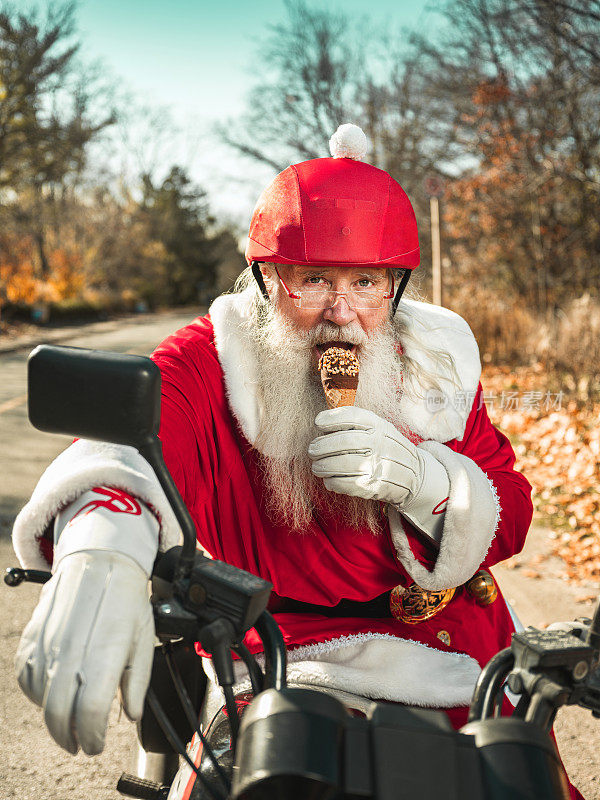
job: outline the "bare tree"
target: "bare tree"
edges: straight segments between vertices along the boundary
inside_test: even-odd
[[[471,157],[471,168],[461,175],[477,188],[470,205],[471,247],[473,258],[489,261],[489,278],[509,284],[540,310],[550,309],[570,294],[597,290],[600,283],[600,241],[595,209],[598,200],[600,111],[596,60],[599,53],[600,21],[591,3],[573,2],[550,3],[545,0],[451,0],[445,11],[449,24],[443,37],[434,44],[419,40],[428,77],[441,96],[456,104],[455,124],[464,159]],[[573,48],[573,30],[588,33],[585,47]],[[463,258],[469,249],[463,224],[460,235]],[[456,202],[464,203],[466,195],[459,184]],[[484,218],[493,220],[493,225],[483,225]]]
[[[45,279],[49,272],[46,239],[48,226],[55,224],[66,192],[84,170],[87,145],[105,128],[115,121],[114,111],[98,110],[99,103],[90,71],[76,64],[78,45],[74,38],[74,4],[49,5],[45,18],[41,19],[35,11],[23,13],[6,4],[0,12],[0,190],[0,214],[9,215],[35,241],[40,276]]]
[[[346,16],[321,9],[311,10],[302,1],[286,0],[288,22],[274,27],[271,35],[263,47],[257,48],[255,58],[262,71],[255,90],[251,92],[243,119],[218,128],[221,138],[238,151],[279,171],[294,160],[310,159],[328,154],[328,139],[340,124],[349,121],[348,115],[356,111],[356,96],[362,72],[362,57]]]

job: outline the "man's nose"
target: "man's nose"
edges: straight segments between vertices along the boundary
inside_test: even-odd
[[[328,321],[340,326],[347,324],[357,319],[356,311],[349,306],[346,297],[343,295],[338,295],[333,305],[324,310],[323,318]]]

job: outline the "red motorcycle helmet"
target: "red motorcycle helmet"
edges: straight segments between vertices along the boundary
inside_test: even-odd
[[[367,153],[367,139],[362,130],[353,124],[341,125],[330,140],[331,158],[314,159],[292,165],[279,174],[260,196],[253,213],[245,255],[263,291],[264,287],[258,264],[264,262],[327,266],[362,265],[374,267],[404,268],[405,272],[399,288],[403,290],[412,270],[420,263],[420,253],[415,215],[411,203],[401,186],[386,172],[359,160]],[[398,293],[394,305],[400,300]]]

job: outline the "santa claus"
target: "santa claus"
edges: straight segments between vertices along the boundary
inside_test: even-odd
[[[357,127],[344,124],[331,139],[332,156],[290,166],[262,193],[252,217],[246,254],[249,266],[232,293],[217,298],[208,312],[163,342],[152,355],[162,374],[161,440],[167,465],[196,524],[199,543],[210,555],[270,580],[275,588],[270,605],[288,646],[290,681],[356,696],[445,709],[456,726],[462,724],[481,666],[509,642],[514,623],[503,599],[486,574],[489,591],[483,597],[468,589],[474,574],[521,550],[532,517],[531,486],[514,468],[515,457],[509,441],[490,423],[482,397],[478,348],[467,322],[451,311],[402,296],[409,276],[420,260],[414,210],[400,185],[388,174],[363,162],[367,139]],[[178,531],[162,491],[144,459],[134,449],[79,440],[51,465],[15,523],[14,546],[24,566],[41,568],[53,552],[53,575],[23,636],[17,658],[18,681],[29,697],[44,708],[46,724],[57,742],[72,752],[98,753],[103,747],[109,707],[120,682],[125,710],[133,720],[140,717],[155,643],[146,585],[157,550],[177,543]],[[329,408],[318,371],[319,356],[335,346],[358,360],[359,378],[354,405]]]

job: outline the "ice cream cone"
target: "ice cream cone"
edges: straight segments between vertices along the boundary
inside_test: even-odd
[[[353,352],[340,347],[330,347],[322,355],[319,362],[319,370],[328,408],[333,408],[354,405],[359,377],[359,361]]]

